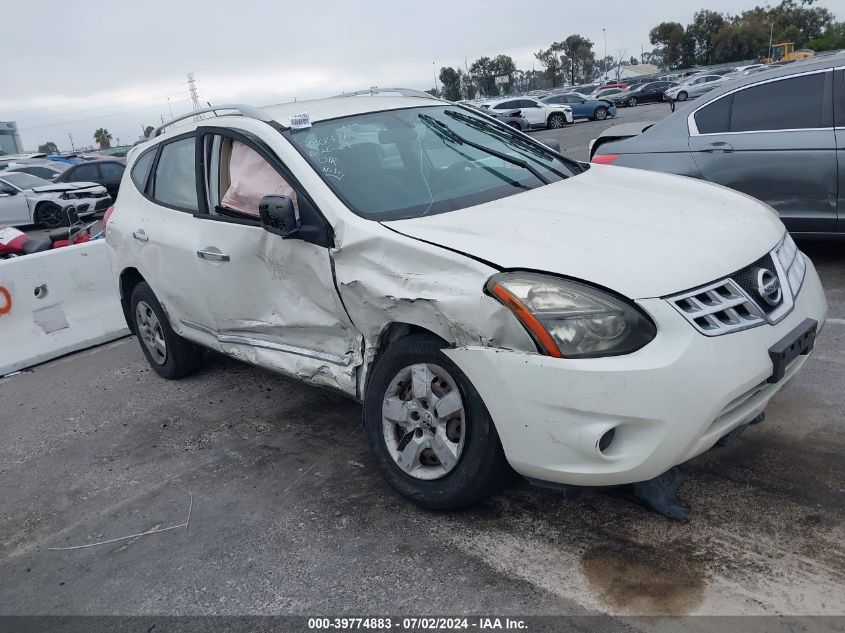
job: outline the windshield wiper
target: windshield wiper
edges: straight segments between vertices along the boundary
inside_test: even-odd
[[[445,110],[443,114],[481,131],[491,133],[505,143],[513,146],[517,149],[521,149],[555,160],[559,159],[557,155],[551,148],[539,147],[525,139],[506,125],[470,116],[450,110]],[[543,166],[563,179],[568,179],[568,175],[550,166],[544,164]],[[522,152],[522,156],[530,157]]]
[[[418,116],[430,129],[442,139],[456,143],[469,146],[493,156],[511,164],[518,166],[529,171],[539,180],[544,184],[549,184],[550,181],[537,169],[527,162],[491,148],[486,147],[482,145],[466,139],[450,128],[444,123],[435,119],[428,114],[419,113]]]

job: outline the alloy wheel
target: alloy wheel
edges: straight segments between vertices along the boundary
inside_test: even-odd
[[[456,467],[464,450],[466,438],[466,417],[464,404],[459,388],[450,374],[440,366],[430,363],[421,363],[405,367],[394,376],[383,398],[382,411],[382,428],[384,440],[389,454],[402,471],[415,479],[428,480],[438,479],[447,475]]]
[[[163,331],[161,325],[157,316],[149,304],[143,300],[138,302],[136,309],[136,323],[139,335],[150,354],[152,359],[159,365],[163,365],[167,359],[167,349]]]

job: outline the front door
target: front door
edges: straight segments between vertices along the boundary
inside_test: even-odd
[[[690,137],[689,146],[695,161],[705,179],[741,191],[761,200],[777,210],[788,229],[794,233],[833,232],[836,226],[837,186],[836,140],[832,119],[832,72],[823,71],[761,83],[724,96],[708,104],[694,114],[695,127]]]
[[[0,226],[5,225],[16,225],[29,224],[31,220],[29,208],[26,198],[18,189],[6,183],[0,181]]]
[[[207,208],[198,215],[197,281],[203,285],[207,309],[206,326],[216,333],[222,349],[233,356],[317,383],[338,388],[350,394],[355,394],[355,368],[360,362],[361,337],[349,319],[335,289],[329,244],[295,238],[284,239],[261,228],[257,205],[264,195],[287,195],[293,198],[301,218],[312,217],[319,213],[285,168],[265,145],[252,136],[221,128],[201,127],[198,131],[204,157],[203,182]]]

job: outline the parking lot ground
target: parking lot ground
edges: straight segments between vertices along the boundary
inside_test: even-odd
[[[707,452],[684,466],[688,476],[680,495],[691,511],[687,523],[674,522],[600,491],[588,491],[575,500],[517,481],[484,505],[459,512],[439,513],[419,509],[394,494],[371,464],[356,402],[212,354],[201,373],[179,382],[162,381],[149,369],[136,341],[131,338],[75,354],[0,381],[0,614],[459,614],[845,614],[845,486],[843,416],[845,409],[845,261],[840,244],[801,244],[820,269],[832,316],[804,370],[771,402],[766,422],[745,432],[732,446]],[[48,549],[86,544],[185,523],[192,498],[189,526],[99,546],[66,551]],[[594,123],[579,124],[557,133],[575,145]],[[639,116],[649,105],[621,113]]]

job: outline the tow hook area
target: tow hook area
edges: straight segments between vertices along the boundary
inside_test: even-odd
[[[719,439],[716,443],[717,446],[722,447],[728,446],[730,444],[743,432],[750,426],[758,424],[765,420],[765,411],[750,421],[736,428]]]
[[[653,479],[618,488],[617,493],[647,508],[667,517],[681,521],[688,519],[688,511],[682,504],[677,493],[685,478],[684,473],[677,465]]]

